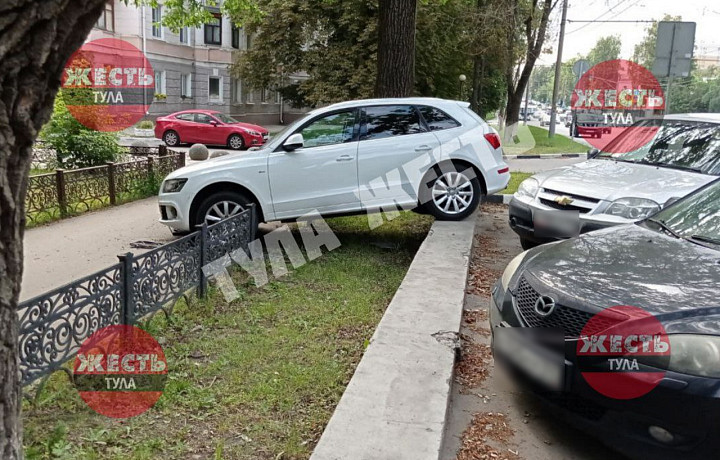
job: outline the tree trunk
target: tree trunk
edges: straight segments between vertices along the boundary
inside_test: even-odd
[[[0,5],[0,120],[0,416],[0,457],[4,459],[22,459],[21,392],[19,376],[17,345],[18,334],[17,307],[21,285],[23,262],[23,238],[25,222],[25,196],[31,159],[32,146],[42,125],[49,119],[65,63],[72,53],[81,45],[103,9],[106,0],[1,0]]]
[[[379,0],[379,27],[377,73],[375,92],[377,97],[407,97],[412,95],[414,91],[415,53],[415,35],[417,0]]]
[[[535,6],[538,0],[534,0],[532,11],[524,21],[527,49],[522,69],[516,79],[515,65],[517,61],[513,59],[515,43],[513,31],[509,43],[509,61],[507,65],[507,96],[505,126],[507,128],[517,124],[519,120],[519,113],[521,102],[531,75],[534,65],[542,50],[545,38],[550,13],[553,6],[552,0],[544,0],[540,14],[540,21],[536,30],[534,26],[534,16],[537,10]],[[515,134],[512,129],[505,129],[506,138],[511,137]],[[517,15],[517,0],[512,4]]]

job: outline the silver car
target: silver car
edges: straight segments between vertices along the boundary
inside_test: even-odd
[[[660,210],[666,205],[700,188],[720,175],[720,114],[686,114],[667,116],[663,120],[651,119],[637,121],[635,127],[660,127],[653,138],[640,148],[621,154],[614,154],[590,150],[588,161],[539,173],[523,181],[510,202],[509,217],[511,227],[519,235],[524,249],[589,231],[639,221]],[[637,142],[633,137],[637,131],[628,130],[625,136],[620,136],[606,149],[610,151],[627,151],[619,144]],[[571,211],[560,214],[552,211]]]

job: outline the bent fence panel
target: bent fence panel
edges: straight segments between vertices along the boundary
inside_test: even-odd
[[[114,324],[119,324],[121,319],[121,264],[117,264],[22,303],[18,308],[19,326],[19,359],[23,385],[27,384],[39,377],[59,369],[66,361],[74,356],[85,339],[101,328]]]
[[[142,318],[167,307],[194,288],[198,288],[198,296],[204,296],[206,280],[202,271],[204,265],[240,248],[247,249],[254,236],[256,213],[255,206],[212,226],[203,225],[201,230],[138,256],[130,253],[120,256],[120,263],[24,302],[18,307],[20,368],[23,386],[62,368],[63,364],[74,357],[85,339],[102,328],[115,324],[134,324]]]
[[[130,316],[133,322],[174,302],[189,290],[199,285],[200,281],[201,261],[201,232],[196,232],[181,239],[136,257],[132,259],[131,268],[132,278],[130,282],[130,288],[132,293],[129,297]]]

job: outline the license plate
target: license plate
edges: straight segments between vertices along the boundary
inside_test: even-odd
[[[555,210],[551,211],[543,210],[535,210],[533,213],[533,224],[535,235],[539,237],[561,237],[570,238],[579,235],[580,228],[579,211],[567,211]]]
[[[530,336],[525,333],[527,328],[497,327],[493,335],[493,346],[494,352],[499,354],[504,359],[512,364],[539,384],[552,391],[562,391],[564,387],[565,373],[564,356],[557,354],[534,343]]]

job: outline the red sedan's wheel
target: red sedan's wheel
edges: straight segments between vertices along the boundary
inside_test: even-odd
[[[165,132],[163,136],[163,140],[168,147],[174,147],[179,145],[180,143],[180,139],[178,133],[172,130],[169,130]]]
[[[228,147],[235,150],[240,150],[244,148],[244,141],[242,137],[238,134],[232,134],[228,139]]]

